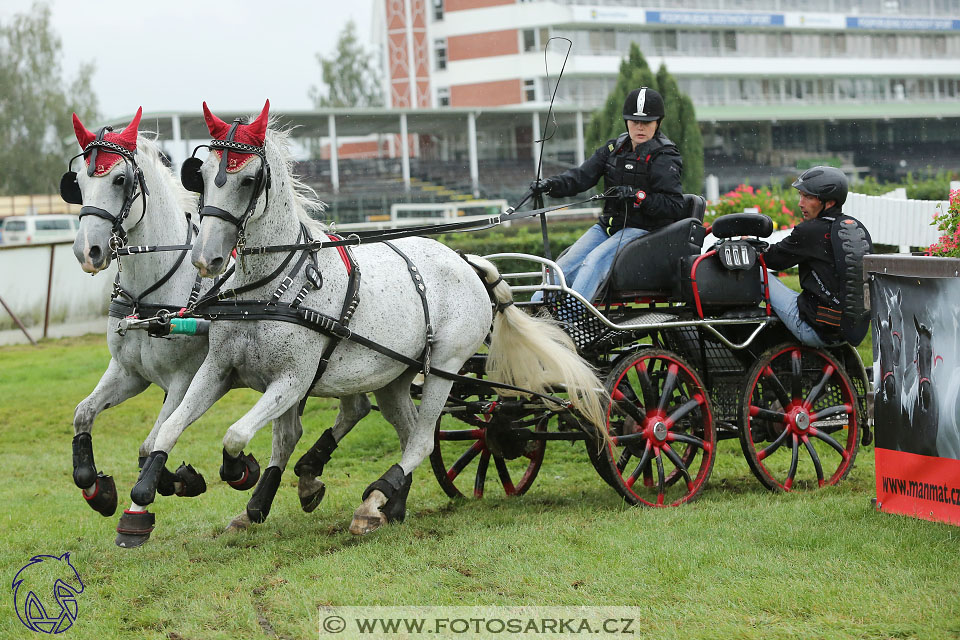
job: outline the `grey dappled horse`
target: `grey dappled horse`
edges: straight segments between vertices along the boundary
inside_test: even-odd
[[[474,258],[483,278],[459,255],[434,240],[410,237],[392,244],[372,243],[354,247],[355,263],[362,273],[348,330],[414,360],[423,357],[428,340],[427,308],[431,330],[430,371],[425,374],[420,405],[414,405],[409,392],[419,369],[348,339],[338,342],[320,379],[314,379],[330,335],[295,323],[273,320],[215,319],[210,328],[210,349],[181,404],[160,427],[154,448],[130,497],[142,508],[152,502],[163,465],[182,431],[225,394],[234,378],[264,394],[249,412],[229,427],[224,438],[224,480],[244,474],[243,448],[265,423],[274,419],[273,456],[254,493],[262,517],[268,510],[283,470],[301,433],[297,404],[307,395],[342,397],[360,403],[359,394],[373,391],[383,416],[397,429],[403,450],[402,459],[366,490],[349,530],[356,534],[371,532],[387,521],[402,521],[413,471],[433,449],[435,426],[453,382],[435,373],[436,369],[455,373],[482,346],[494,319],[488,285],[497,304],[487,371],[495,379],[536,391],[562,384],[581,412],[593,425],[603,425],[602,384],[575,351],[571,341],[554,323],[533,319],[510,304],[511,292],[490,263]],[[203,276],[216,277],[227,268],[229,257],[241,237],[245,246],[274,246],[301,243],[305,229],[315,238],[324,238],[325,230],[305,213],[307,201],[290,172],[292,164],[285,133],[267,128],[269,101],[254,122],[226,124],[203,107],[214,142],[210,154],[200,167],[184,168],[183,178],[202,182],[204,213],[191,258]],[[289,305],[297,292],[306,292],[300,308],[341,319],[350,286],[349,263],[335,248],[315,251],[316,268],[311,279],[303,269],[292,275],[279,304]],[[290,257],[288,252],[243,256],[226,286],[234,290],[259,285],[236,296],[238,301],[270,300],[289,270],[278,268]],[[414,279],[414,272],[422,284],[423,300]]]
[[[161,161],[158,147],[153,141],[137,133],[141,110],[120,134],[101,129],[98,135],[88,131],[74,114],[74,128],[83,153],[77,173],[67,172],[61,186],[64,198],[82,205],[80,227],[72,249],[83,270],[94,275],[110,266],[115,245],[123,235],[127,245],[188,245],[193,236],[185,212],[195,208],[195,200]],[[118,501],[113,478],[95,469],[91,433],[96,415],[144,391],[152,383],[161,387],[166,395],[156,422],[140,448],[141,458],[152,452],[157,431],[183,397],[190,382],[207,353],[207,336],[173,336],[168,339],[153,338],[140,331],[117,335],[115,317],[108,322],[107,341],[112,359],[94,391],[80,403],[75,410],[73,451],[74,479],[90,505],[104,516],[113,515]],[[185,259],[183,251],[149,253],[123,259],[119,277],[120,299],[131,312],[165,306],[174,311],[186,305],[197,282],[197,269]],[[162,479],[163,492],[195,496],[204,489],[203,478],[184,465],[176,474],[166,474]]]

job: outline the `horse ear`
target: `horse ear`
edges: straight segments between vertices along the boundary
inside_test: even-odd
[[[231,126],[214,115],[209,109],[206,102],[204,100],[203,107],[204,117],[210,133],[214,139],[223,139],[228,133]]]
[[[269,109],[270,103],[267,99],[261,113],[249,126],[248,133],[254,137],[258,146],[262,146],[264,142],[266,128],[268,123]]]
[[[142,107],[140,107],[131,122],[117,137],[116,142],[122,146],[132,151],[136,150],[136,144],[138,132],[138,127],[142,114]]]
[[[95,134],[86,129],[79,119],[75,112],[73,115],[73,125],[77,140],[81,148],[85,148],[88,144],[96,138]]]

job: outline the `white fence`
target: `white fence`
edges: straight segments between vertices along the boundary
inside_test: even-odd
[[[843,207],[845,213],[856,218],[866,226],[874,243],[898,246],[901,253],[908,253],[911,247],[926,247],[938,240],[940,233],[931,223],[934,215],[941,211],[945,212],[949,205],[949,201],[908,200],[881,196],[873,196],[851,193]]]

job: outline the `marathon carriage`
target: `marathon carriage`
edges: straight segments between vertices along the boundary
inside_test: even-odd
[[[861,436],[865,445],[871,440],[866,418],[867,375],[858,353],[849,344],[820,350],[800,345],[772,312],[767,295],[767,274],[761,253],[773,228],[768,216],[736,213],[718,218],[711,229],[717,243],[703,253],[705,201],[698,195],[684,195],[687,218],[625,244],[619,251],[603,303],[593,305],[569,288],[554,261],[522,254],[498,254],[486,257],[496,263],[523,261],[535,270],[505,274],[516,292],[545,290],[544,303],[527,303],[531,311],[545,311],[563,325],[582,355],[600,371],[611,399],[606,414],[610,440],[607,445],[588,435],[574,414],[539,400],[499,394],[482,382],[485,354],[479,353],[469,360],[464,371],[478,378],[478,383],[456,382],[444,412],[466,428],[450,428],[457,423],[448,418],[439,423],[431,463],[439,483],[448,495],[483,497],[491,459],[498,483],[507,495],[521,495],[531,487],[541,466],[548,440],[585,440],[588,456],[602,478],[631,504],[674,507],[694,499],[705,487],[715,460],[718,439],[738,438],[752,472],[771,490],[816,488],[837,483],[851,471]]]

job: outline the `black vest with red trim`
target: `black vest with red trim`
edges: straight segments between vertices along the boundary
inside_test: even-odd
[[[680,164],[680,154],[675,144],[663,135],[658,135],[633,150],[628,134],[624,133],[608,145],[611,149],[606,159],[603,173],[605,190],[615,186],[629,186],[648,193],[654,190],[654,182],[658,168],[654,163],[661,155],[675,156],[676,162]],[[600,222],[609,229],[619,229],[625,226],[653,230],[666,226],[682,216],[682,212],[678,212],[679,217],[674,218],[665,215],[662,211],[648,212],[643,208],[628,206],[624,212],[624,200],[606,200],[603,212],[600,217]],[[677,177],[679,183],[679,171]]]

